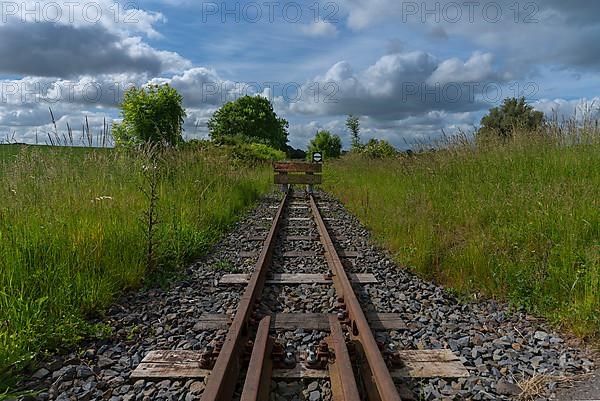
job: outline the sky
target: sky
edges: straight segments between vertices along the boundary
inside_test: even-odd
[[[341,136],[346,148],[351,140],[344,123],[349,113],[360,117],[363,141],[372,138],[386,139],[398,147],[432,141],[444,134],[474,131],[485,113],[508,97],[523,96],[539,111],[568,117],[600,104],[600,2],[587,0],[497,1],[400,1],[396,0],[278,1],[227,1],[209,2],[185,0],[115,2],[111,0],[83,1],[0,1],[0,141],[44,143],[48,133],[73,128],[77,139],[86,120],[95,133],[105,124],[120,120],[118,106],[127,87],[166,82],[182,93],[186,109],[185,138],[207,138],[207,119],[224,103],[245,95],[261,95],[270,98],[277,113],[288,120],[290,145],[303,149],[320,128]],[[57,129],[53,126],[49,110],[53,112]]]

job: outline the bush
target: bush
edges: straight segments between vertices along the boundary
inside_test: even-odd
[[[241,141],[249,143],[262,143],[278,150],[286,151],[288,121],[277,116],[269,100],[261,96],[245,96],[227,103],[214,113],[208,123],[210,137],[217,143],[228,143]]]
[[[210,140],[206,139],[191,139],[182,143],[181,148],[185,149],[200,150],[207,150],[215,147],[214,146],[214,145]]]
[[[310,141],[309,145],[308,150],[307,158],[311,159],[314,152],[321,152],[324,158],[336,158],[340,156],[342,147],[341,142],[341,138],[337,135],[332,135],[328,130],[323,130],[318,132],[317,133],[314,139]]]
[[[381,158],[392,157],[397,155],[397,150],[388,142],[384,140],[370,139],[365,145],[360,148],[360,152],[365,155],[374,158]]]
[[[273,148],[267,145],[260,143],[248,143],[242,140],[242,138],[236,137],[234,138],[229,138],[223,143],[217,144],[213,141],[196,139],[185,142],[179,149],[213,152],[223,152],[231,158],[252,165],[264,162],[270,162],[284,160],[287,156],[285,152]]]
[[[502,106],[490,109],[489,114],[483,117],[481,121],[481,127],[477,134],[478,139],[498,139],[505,141],[513,137],[516,131],[526,132],[533,134],[539,131],[544,121],[544,116],[542,112],[535,111],[532,106],[526,104],[524,96],[519,99],[515,98],[506,98]]]
[[[273,148],[267,145],[259,143],[241,143],[232,148],[232,153],[235,158],[253,164],[257,162],[269,162],[283,160],[286,158],[286,153],[282,151]]]
[[[145,143],[177,145],[182,142],[183,123],[186,113],[182,105],[183,98],[175,89],[166,84],[161,86],[157,85],[150,85],[145,88],[132,87],[125,94],[121,107],[122,122],[113,124],[113,136],[117,146],[131,146]]]

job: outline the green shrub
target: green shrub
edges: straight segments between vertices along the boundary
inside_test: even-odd
[[[398,152],[390,143],[384,140],[370,139],[366,144],[359,148],[359,152],[369,157],[374,158],[384,158],[396,156]]]
[[[117,145],[128,147],[145,143],[177,145],[182,142],[183,123],[186,113],[182,105],[183,98],[176,90],[165,83],[164,85],[150,85],[144,88],[131,87],[125,94],[124,99],[120,106],[123,122],[113,124],[113,136]]]
[[[286,159],[286,153],[263,143],[248,143],[245,138],[238,136],[234,137],[225,137],[219,144],[211,141],[200,141],[190,142],[188,146],[197,147],[201,149],[221,149],[233,159],[251,165],[259,163],[278,161]]]
[[[544,121],[544,116],[542,112],[535,111],[532,106],[526,104],[524,96],[520,99],[512,98],[505,99],[503,104],[499,107],[495,107],[489,110],[489,114],[483,117],[481,121],[481,127],[477,134],[478,140],[500,139],[498,140],[505,141],[513,137],[515,132],[525,132],[529,134],[535,134],[541,128]]]
[[[182,148],[186,149],[201,150],[206,150],[211,148],[214,147],[212,142],[210,140],[204,139],[194,139],[186,141],[182,144]]]
[[[269,162],[283,160],[286,158],[286,153],[282,151],[273,148],[267,145],[259,143],[243,143],[235,145],[232,149],[232,152],[235,158],[249,163],[262,162]]]
[[[307,159],[311,160],[313,153],[317,152],[321,152],[324,159],[336,158],[340,156],[342,146],[341,142],[341,138],[337,135],[332,135],[328,130],[323,130],[318,132],[317,133],[314,139],[310,141],[307,154]]]

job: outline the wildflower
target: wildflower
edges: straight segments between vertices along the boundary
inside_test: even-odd
[[[109,196],[99,196],[101,197],[96,197],[96,198],[91,201],[93,202],[97,202],[105,200],[113,200],[113,197]]]

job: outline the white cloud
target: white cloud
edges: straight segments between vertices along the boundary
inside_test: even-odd
[[[156,75],[167,72],[180,71],[191,66],[190,62],[174,52],[157,50],[142,40],[142,36],[155,38],[160,36],[154,27],[156,23],[164,21],[164,17],[159,13],[137,10],[123,11],[123,6],[108,0],[101,0],[92,2],[46,2],[32,1],[3,3],[0,31],[0,73],[70,78],[85,74],[98,74],[128,72],[145,72]]]
[[[541,3],[534,16],[540,23],[514,23],[513,0],[496,1],[503,11],[501,22],[492,23],[482,18],[482,3],[471,23],[464,7],[461,20],[453,24],[443,19],[437,23],[431,15],[422,23],[420,13],[403,20],[408,2],[374,0],[366,6],[357,0],[341,0],[339,16],[354,33],[327,21],[269,26],[268,35],[258,23],[242,43],[237,30],[217,37],[208,35],[201,45],[207,61],[219,69],[195,65],[176,52],[156,48],[149,39],[161,39],[160,26],[167,21],[162,13],[145,10],[126,13],[122,4],[109,0],[75,4],[71,17],[66,0],[60,2],[63,13],[56,22],[47,20],[49,9],[39,11],[41,17],[10,15],[0,26],[0,73],[18,77],[0,81],[0,137],[13,128],[29,139],[34,131],[50,129],[48,107],[52,107],[63,128],[67,121],[80,127],[84,116],[89,115],[96,127],[104,115],[115,118],[120,97],[127,86],[151,83],[169,83],[182,93],[189,115],[185,125],[188,136],[206,136],[206,121],[221,104],[247,94],[260,94],[272,100],[277,113],[290,120],[292,145],[303,147],[318,129],[330,129],[347,140],[343,115],[350,113],[361,115],[365,138],[380,137],[400,146],[405,139],[436,137],[443,128],[454,129],[471,127],[494,102],[485,100],[480,90],[470,93],[467,87],[458,99],[451,99],[443,90],[453,84],[493,82],[507,87],[514,77],[535,80],[539,90],[532,93],[521,84],[517,90],[506,90],[496,102],[522,93],[532,99],[544,95],[533,106],[549,114],[555,109],[566,116],[581,112],[580,101],[561,99],[565,92],[576,98],[589,95],[597,80],[596,70],[600,67],[600,49],[589,41],[600,34],[600,22],[595,17],[600,10],[600,4],[576,0],[574,5],[554,0]],[[276,90],[246,83],[254,77],[271,76],[273,72],[302,83],[301,100],[290,103]],[[298,68],[271,56],[277,51],[298,56]],[[417,3],[418,9],[443,7],[453,2],[426,0]],[[46,3],[27,0],[16,5],[21,8],[48,7]],[[198,7],[190,0],[167,0],[171,5]],[[153,0],[148,7],[162,8],[165,3]],[[445,48],[438,53],[439,42],[430,39],[445,40]],[[384,51],[385,42],[400,38]],[[521,9],[521,20],[527,16],[526,10]],[[322,40],[336,37],[336,42]]]
[[[532,106],[537,110],[544,112],[549,117],[556,116],[560,121],[564,119],[588,117],[594,116],[593,117],[598,118],[600,113],[600,97],[595,97],[591,98],[573,99],[569,100],[560,98],[550,99],[540,99],[532,103]]]
[[[466,112],[462,113],[450,113],[443,111],[431,111],[417,116],[413,116],[391,120],[381,120],[366,116],[361,116],[361,140],[365,142],[372,138],[385,139],[398,148],[403,149],[437,140],[442,137],[442,129],[448,136],[457,133],[459,129],[465,132],[471,132],[481,117],[479,113]],[[340,118],[321,118],[291,125],[289,130],[290,134],[291,145],[297,148],[306,149],[309,142],[319,130],[325,129],[341,137],[344,148],[349,149],[351,141],[350,135],[345,126],[345,118],[341,115]]]
[[[301,25],[300,28],[301,32],[306,35],[312,37],[329,37],[329,38],[337,36],[338,32],[337,28],[331,23],[327,21],[322,20],[318,20],[311,23],[307,25]]]
[[[31,24],[48,23],[71,26],[77,28],[96,26],[101,26],[109,32],[124,34],[141,34],[154,38],[158,38],[162,35],[153,27],[158,23],[163,23],[167,21],[162,13],[141,9],[133,2],[116,2],[112,0],[100,0],[76,2],[72,1],[63,1],[41,2],[37,0],[26,0],[18,2],[6,2],[2,8],[2,24]]]
[[[215,70],[202,67],[196,67],[184,71],[181,73],[168,78],[154,78],[149,83],[167,83],[177,89],[183,97],[186,105],[192,107],[197,107],[201,105],[218,105],[234,99],[246,93],[252,94],[252,87],[247,87],[242,83],[238,83],[221,78]]]
[[[235,82],[221,78],[215,70],[202,67],[195,67],[169,77],[153,78],[147,74],[124,73],[118,74],[84,75],[72,80],[57,78],[27,76],[20,79],[0,81],[0,137],[3,131],[14,130],[18,138],[32,142],[36,132],[43,135],[51,131],[49,108],[52,108],[60,130],[66,130],[66,123],[70,122],[71,127],[81,127],[86,115],[93,117],[89,122],[99,122],[101,116],[108,116],[109,124],[117,117],[116,107],[121,100],[125,91],[132,86],[140,87],[149,84],[162,84],[167,83],[179,91],[183,97],[188,116],[184,126],[187,137],[207,137],[206,122],[220,105],[244,95],[258,95],[256,86],[242,82]],[[281,97],[274,97],[273,101],[277,112],[283,114],[289,109]],[[263,91],[263,96],[272,97],[271,93]],[[98,129],[103,126],[95,124],[92,128]]]
[[[478,110],[486,105],[478,98],[477,88],[466,84],[503,77],[492,68],[491,55],[476,54],[464,63],[458,59],[441,61],[427,52],[415,51],[414,52],[390,54],[383,56],[364,70],[355,72],[349,62],[341,61],[335,64],[324,74],[316,77],[305,84],[302,93],[312,94],[315,88],[319,88],[319,96],[303,96],[301,101],[291,104],[291,110],[298,113],[320,115],[335,115],[351,113],[386,120],[395,120],[436,110],[459,112]],[[454,78],[450,88],[445,85],[445,81],[436,86],[438,80],[446,80],[450,77]]]
[[[467,61],[463,61],[457,58],[448,59],[441,62],[431,76],[427,79],[427,83],[431,85],[439,84],[443,85],[453,82],[479,82],[495,78],[497,74],[494,70],[493,63],[493,55],[490,53],[475,52]]]
[[[139,74],[121,73],[119,74],[84,75],[72,80],[59,78],[37,77],[27,76],[20,79],[0,81],[0,108],[28,107],[32,108],[39,107],[51,107],[57,104],[68,104],[80,106],[105,107],[114,107],[120,102],[123,94],[130,86],[139,86],[148,81],[148,74]]]
[[[406,2],[391,0],[373,0],[366,6],[358,0],[340,0],[340,7],[346,13],[348,26],[356,31],[365,31],[376,26],[391,24],[403,25],[413,32],[419,32],[430,37],[443,38],[458,38],[465,44],[472,44],[499,52],[505,53],[506,62],[516,69],[527,70],[542,62],[551,63],[567,68],[575,66],[597,72],[600,67],[600,49],[589,41],[600,35],[600,20],[594,17],[600,13],[600,3],[583,0],[568,2],[557,0],[517,3],[512,0],[499,0],[492,2],[457,2],[450,0],[425,0],[417,2]]]

